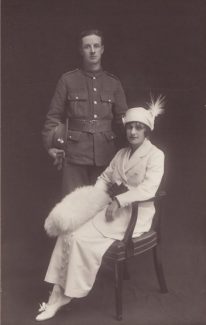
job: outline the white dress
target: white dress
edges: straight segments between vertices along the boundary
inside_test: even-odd
[[[59,284],[64,290],[64,294],[72,298],[85,297],[92,288],[104,254],[111,244],[117,239],[122,239],[130,219],[131,213],[131,202],[138,200],[145,200],[154,196],[158,188],[162,178],[164,170],[164,156],[163,152],[153,145],[146,138],[144,142],[130,157],[130,148],[121,149],[112,160],[109,166],[98,179],[95,185],[99,188],[106,190],[111,183],[123,184],[128,187],[128,191],[117,196],[117,198],[121,206],[112,222],[106,222],[105,217],[106,207],[101,211],[91,220],[87,222],[74,232],[60,235],[57,240],[48,268],[45,279],[48,283]],[[152,202],[139,205],[137,222],[134,231],[134,235],[137,236],[150,229],[155,210]]]

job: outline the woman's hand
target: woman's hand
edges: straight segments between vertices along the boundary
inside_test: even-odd
[[[115,200],[113,200],[108,206],[106,211],[105,216],[107,222],[110,222],[114,220],[114,216],[119,207],[119,205],[117,201]]]

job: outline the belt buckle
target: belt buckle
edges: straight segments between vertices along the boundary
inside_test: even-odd
[[[89,123],[90,127],[89,128],[91,133],[95,133],[96,129],[97,120],[89,120]]]

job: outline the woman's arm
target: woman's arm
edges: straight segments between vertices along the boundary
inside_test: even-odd
[[[160,150],[155,150],[151,155],[148,161],[146,168],[146,173],[143,181],[137,187],[130,190],[122,194],[116,196],[117,199],[121,207],[127,206],[133,202],[140,200],[146,200],[154,196],[155,196],[156,192],[157,191],[161,181],[164,171],[164,153]]]
[[[109,165],[102,173],[97,179],[95,186],[95,187],[99,188],[103,188],[106,192],[108,190],[111,185],[112,187],[113,181],[113,175],[116,164],[120,154],[121,150],[115,155],[115,156],[112,160]]]

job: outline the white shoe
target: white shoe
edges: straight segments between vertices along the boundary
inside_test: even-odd
[[[40,306],[39,312],[41,312],[36,318],[37,321],[43,321],[51,318],[55,316],[59,309],[68,303],[69,302],[61,303],[61,304],[58,302],[51,304],[46,304],[44,301]]]

